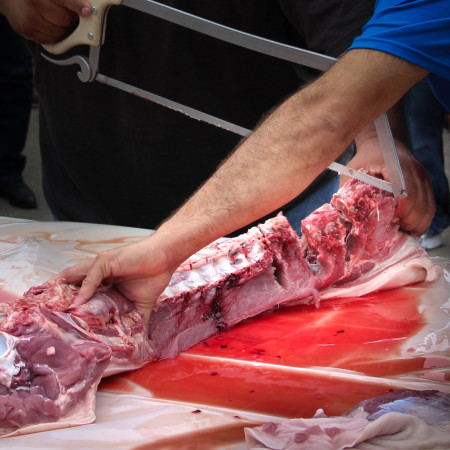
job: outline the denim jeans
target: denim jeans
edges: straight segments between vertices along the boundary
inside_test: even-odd
[[[430,177],[436,203],[436,211],[427,234],[431,236],[440,233],[450,225],[450,201],[449,184],[445,172],[443,148],[443,136],[445,110],[435,97],[427,81],[423,80],[409,91],[404,98],[405,110],[410,142],[410,147],[415,157],[425,168]]]

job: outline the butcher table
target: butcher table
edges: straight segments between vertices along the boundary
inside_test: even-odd
[[[313,306],[284,307],[243,322],[230,330],[200,342],[174,359],[150,363],[145,368],[103,379],[97,392],[96,420],[93,424],[3,439],[0,445],[10,449],[91,448],[131,449],[144,448],[167,449],[212,448],[245,449],[243,428],[267,422],[296,417],[311,417],[320,407],[328,415],[339,415],[362,400],[400,388],[435,389],[450,393],[450,259],[439,258],[434,260],[444,268],[444,274],[436,281],[354,298],[324,301],[318,309]],[[143,229],[63,222],[39,222],[0,217],[0,283],[2,299],[17,297],[32,286],[40,284],[66,267],[77,263],[101,251],[141,239],[152,232]]]

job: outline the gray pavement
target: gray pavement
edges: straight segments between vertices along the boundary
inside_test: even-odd
[[[27,163],[24,175],[25,181],[36,194],[38,202],[38,208],[30,210],[21,209],[10,206],[6,200],[0,197],[0,216],[42,221],[53,221],[52,216],[44,198],[41,183],[41,171],[39,147],[38,133],[39,129],[38,122],[38,111],[35,107],[32,111],[28,135],[26,145],[24,152],[27,158]],[[444,246],[429,252],[431,256],[440,256],[450,258],[450,227],[444,233]],[[444,134],[446,174],[450,180],[450,132],[445,129]]]

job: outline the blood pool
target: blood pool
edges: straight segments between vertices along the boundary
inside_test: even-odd
[[[121,390],[130,383],[146,389],[157,398],[249,411],[286,417],[310,417],[321,407],[330,415],[340,414],[366,398],[383,394],[403,386],[394,377],[424,371],[425,357],[408,357],[408,340],[422,329],[427,322],[419,311],[421,288],[401,288],[358,298],[337,299],[326,301],[318,308],[311,306],[288,307],[268,312],[240,324],[227,331],[203,341],[173,359],[152,363],[141,369],[103,381],[100,389]]]

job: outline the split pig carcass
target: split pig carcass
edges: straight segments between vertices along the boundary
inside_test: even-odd
[[[151,361],[176,357],[183,350],[248,318],[281,305],[313,303],[317,308],[324,299],[348,296],[356,296],[418,282],[435,280],[442,271],[419,246],[417,240],[399,230],[394,214],[396,201],[389,193],[352,179],[333,198],[330,204],[323,205],[302,222],[302,238],[298,236],[281,214],[235,238],[216,241],[186,260],[175,272],[169,285],[161,295],[152,314],[147,335],[141,317],[132,304],[113,287],[101,286],[87,304],[74,308],[70,307],[80,287],[59,281],[33,287],[19,299],[0,304],[0,427],[2,436],[44,430],[92,422],[95,418],[95,393],[100,379],[105,376],[141,367]]]

